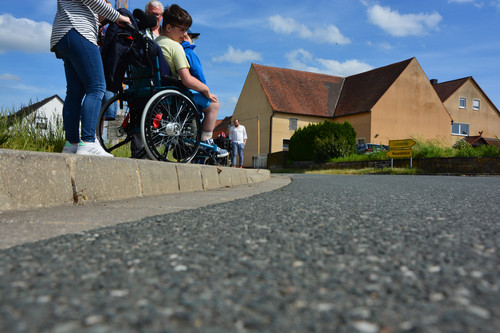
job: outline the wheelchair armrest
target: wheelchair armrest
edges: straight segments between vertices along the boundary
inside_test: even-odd
[[[162,76],[161,78],[161,82],[163,86],[174,86],[176,87],[185,89],[186,87],[183,85],[181,80],[177,78],[170,76]]]

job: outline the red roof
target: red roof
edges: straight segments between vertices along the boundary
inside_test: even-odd
[[[335,116],[342,116],[370,111],[377,102],[385,93],[407,67],[415,57],[404,61],[375,69],[355,75],[347,77],[345,81],[337,108],[335,112]]]
[[[255,70],[263,88],[274,111],[279,112],[327,117],[332,115],[335,106],[342,87],[344,79],[340,77],[328,75],[266,66],[255,64],[251,64]]]
[[[336,76],[252,64],[271,105],[275,112],[310,115],[324,117],[334,117],[370,111],[375,104],[406,68],[415,57],[404,61],[344,78]]]
[[[468,80],[472,77],[465,77],[467,78],[463,78],[445,82],[441,83],[434,84],[433,86],[441,101],[444,102]]]

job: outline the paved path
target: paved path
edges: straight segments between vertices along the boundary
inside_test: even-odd
[[[137,221],[0,250],[0,331],[6,332],[287,332],[500,332],[500,232],[498,196],[500,192],[500,178],[472,177],[293,175],[291,184],[276,190],[228,202],[146,218]]]

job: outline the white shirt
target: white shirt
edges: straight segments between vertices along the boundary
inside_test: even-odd
[[[232,126],[229,134],[229,138],[232,142],[243,143],[244,143],[244,140],[247,140],[247,135],[246,130],[244,126],[240,124],[238,127]]]

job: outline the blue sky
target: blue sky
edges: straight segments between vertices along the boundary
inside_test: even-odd
[[[303,0],[299,2],[279,0],[250,0],[244,1],[212,0],[191,0],[177,3],[190,12],[194,22],[192,30],[202,33],[195,49],[202,61],[210,90],[219,97],[221,107],[218,119],[232,114],[252,62],[264,65],[346,76],[416,57],[429,79],[437,79],[441,82],[472,76],[498,108],[500,104],[500,0],[334,0]],[[57,59],[49,50],[51,27],[56,8],[56,0],[26,0],[22,1],[2,1],[0,8],[0,107],[12,109],[56,94],[65,99],[65,80],[62,61]],[[143,8],[148,0],[129,0],[129,9]]]

